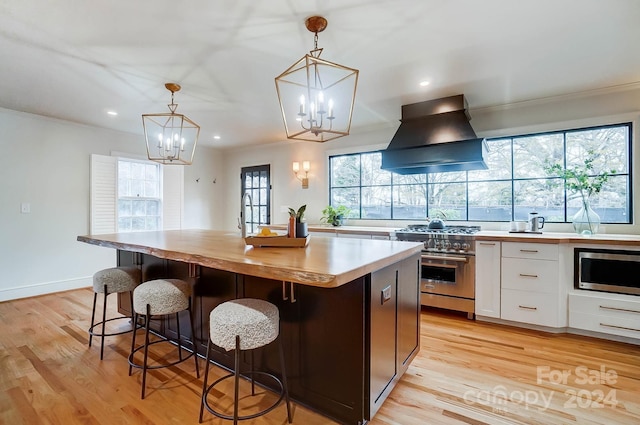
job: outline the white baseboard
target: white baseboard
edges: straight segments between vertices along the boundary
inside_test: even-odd
[[[92,276],[85,277],[60,281],[38,283],[20,287],[0,289],[0,302],[5,301],[36,296],[69,290],[88,287],[92,287]]]

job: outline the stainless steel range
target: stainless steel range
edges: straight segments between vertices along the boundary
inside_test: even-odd
[[[410,225],[403,229],[396,231],[396,236],[398,240],[423,242],[422,261],[421,301],[422,305],[466,312],[469,319],[473,319],[475,310],[475,265],[474,234],[480,230],[480,226],[444,226],[436,222],[436,227],[433,222],[429,224],[420,224]]]

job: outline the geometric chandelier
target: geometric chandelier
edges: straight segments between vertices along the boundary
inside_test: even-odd
[[[180,85],[173,83],[166,83],[165,87],[171,92],[171,104],[167,105],[171,113],[142,114],[142,118],[148,157],[150,160],[164,164],[191,165],[199,135],[200,127],[184,115],[175,113],[178,104],[174,104],[174,93],[181,89]]]
[[[319,16],[313,16],[305,19],[305,27],[314,34],[314,49],[275,78],[276,88],[287,135],[289,139],[323,142],[345,136],[349,134],[351,123],[359,72],[358,70],[327,61],[320,58],[323,49],[318,47],[318,32],[322,32],[327,26],[327,20]]]

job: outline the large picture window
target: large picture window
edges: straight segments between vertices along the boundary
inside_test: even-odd
[[[330,156],[330,205],[345,205],[351,209],[351,218],[372,219],[406,219],[423,220],[427,217],[441,216],[448,220],[495,221],[526,220],[529,212],[536,211],[550,222],[569,222],[580,206],[578,195],[566,190],[560,178],[548,173],[548,164],[558,163],[565,167],[582,166],[591,152],[595,153],[594,175],[604,171],[615,170],[599,194],[592,196],[591,205],[605,223],[630,223],[632,214],[631,167],[631,123],[620,124],[492,139],[487,140],[489,152],[486,161],[489,169],[478,171],[400,175],[380,169],[381,152],[372,152]]]

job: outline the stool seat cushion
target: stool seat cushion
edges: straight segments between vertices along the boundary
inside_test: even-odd
[[[260,347],[268,344],[277,338],[279,331],[279,312],[277,307],[267,301],[249,298],[243,298],[225,302],[214,308],[210,314],[210,334],[211,342],[217,346],[229,351],[236,348],[236,335],[240,336],[240,350],[248,350]]]
[[[135,267],[117,267],[100,270],[93,275],[93,289],[95,293],[104,293],[104,287],[106,284],[108,293],[118,293],[132,291],[141,282],[141,270]]]
[[[192,292],[191,286],[187,282],[177,279],[158,279],[145,282],[135,288],[133,295],[133,308],[136,313],[146,315],[147,311],[146,306],[150,305],[150,315],[163,315],[176,313],[185,310],[189,309],[189,298]]]

